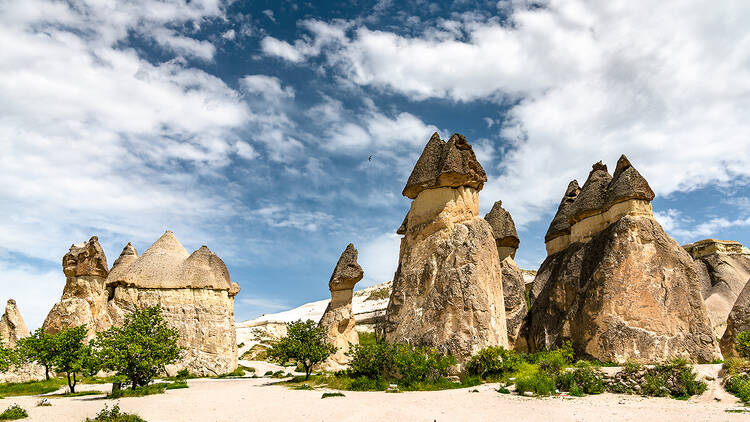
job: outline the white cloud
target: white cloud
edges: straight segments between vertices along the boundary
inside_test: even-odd
[[[222,38],[232,41],[233,40],[236,38],[236,33],[234,29],[230,29],[221,34]]]
[[[245,90],[249,92],[262,95],[266,100],[273,101],[281,99],[290,98],[294,98],[294,90],[291,86],[282,87],[281,82],[278,78],[265,75],[247,75],[240,80],[241,83]]]
[[[261,12],[273,22],[274,22],[275,24],[276,20],[274,16],[274,12],[273,11],[269,9],[266,9]]]
[[[485,165],[491,178],[482,195],[482,205],[487,208],[495,199],[502,199],[520,226],[552,212],[570,179],[584,181],[591,164],[602,159],[612,168],[620,154],[625,152],[660,196],[713,184],[728,184],[750,176],[750,121],[746,118],[750,105],[750,56],[749,9],[742,0],[718,3],[669,1],[658,2],[624,1],[597,2],[551,0],[530,8],[526,2],[513,2],[507,23],[463,16],[414,38],[358,26],[343,37],[318,36],[318,31],[345,25],[306,25],[314,40],[297,40],[294,46],[316,46],[336,75],[354,83],[404,95],[415,101],[439,97],[461,103],[484,98],[511,107],[498,138],[511,145],[502,152],[503,161],[499,166]]]
[[[15,298],[19,311],[27,326],[31,330],[41,327],[46,316],[53,305],[60,299],[65,280],[61,267],[58,271],[41,272],[30,266],[16,263],[10,264],[0,259],[0,272],[4,275],[0,285],[0,305],[3,311],[8,299]]]
[[[291,211],[288,206],[280,205],[269,205],[252,211],[253,218],[259,218],[269,226],[283,228],[292,228],[310,232],[318,230],[321,226],[328,223],[333,220],[333,216],[327,213],[319,211]]]
[[[269,36],[262,39],[260,44],[263,52],[267,55],[278,57],[291,62],[298,63],[304,60],[305,55],[296,48],[287,42]]]
[[[399,251],[401,236],[395,234],[395,228],[393,233],[384,233],[364,242],[360,245],[355,245],[358,250],[358,262],[362,267],[364,271],[364,279],[361,287],[366,287],[387,281],[392,280],[398,265]]]

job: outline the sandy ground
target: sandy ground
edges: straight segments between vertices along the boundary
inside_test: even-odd
[[[189,389],[171,390],[161,395],[105,401],[101,396],[88,396],[72,398],[53,398],[51,407],[35,407],[38,397],[15,397],[0,400],[0,410],[16,402],[29,411],[30,421],[81,421],[96,414],[106,404],[119,403],[122,410],[138,414],[149,422],[178,421],[350,421],[354,422],[375,421],[482,421],[496,420],[553,422],[574,421],[610,422],[615,421],[750,421],[750,414],[726,413],[727,409],[739,408],[735,398],[714,387],[719,381],[710,382],[709,390],[702,396],[687,401],[659,398],[606,394],[577,398],[556,397],[543,399],[500,394],[495,391],[497,384],[487,384],[475,388],[430,392],[409,392],[394,394],[379,392],[344,392],[345,396],[321,399],[321,394],[327,390],[302,391],[289,389],[275,384],[277,380],[260,378],[256,379],[203,379],[189,380]],[[80,389],[108,389],[110,385],[86,385]],[[715,372],[710,368],[700,371]]]

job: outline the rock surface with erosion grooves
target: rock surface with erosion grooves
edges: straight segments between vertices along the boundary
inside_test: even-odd
[[[706,304],[708,314],[717,337],[721,337],[724,332],[729,314],[740,293],[750,277],[750,251],[737,241],[724,241],[712,239],[707,239],[682,246],[693,257],[698,273],[701,286],[701,292]]]
[[[110,272],[106,281],[111,297],[108,303],[108,310],[114,324],[121,325],[126,314],[142,308],[159,305],[168,324],[180,333],[179,344],[185,348],[179,362],[167,368],[169,374],[184,368],[197,375],[214,375],[232,372],[237,366],[237,348],[234,318],[234,297],[239,291],[239,286],[232,282],[224,262],[204,245],[190,255],[171,232],[168,231],[139,257],[130,243],[126,246]]]
[[[6,306],[5,311],[0,320],[0,340],[2,340],[2,346],[8,348],[12,348],[16,346],[18,340],[22,338],[28,337],[30,333],[18,309],[14,299],[8,299]]]
[[[746,280],[745,286],[739,295],[732,308],[727,320],[726,329],[720,341],[720,345],[724,358],[738,356],[735,346],[737,345],[737,335],[741,332],[746,331],[750,331],[750,280]]]
[[[354,285],[363,278],[363,271],[357,262],[357,251],[351,242],[340,257],[329,281],[329,289],[331,293],[331,299],[318,325],[326,332],[326,341],[337,348],[336,352],[321,365],[321,370],[334,371],[344,369],[351,360],[346,354],[349,350],[351,345],[359,344],[359,338],[356,327],[352,306],[353,291]]]
[[[514,261],[515,254],[520,242],[517,233],[511,214],[502,207],[502,201],[496,201],[491,210],[484,218],[491,225],[502,269],[502,282],[509,346],[517,351],[527,351],[528,347],[525,338],[520,334],[528,312],[526,297],[525,281],[521,270]]]
[[[389,342],[404,342],[418,346],[431,346],[456,357],[459,363],[463,363],[479,350],[489,346],[508,346],[501,268],[492,229],[487,221],[478,216],[478,194],[486,178],[484,171],[477,160],[471,147],[461,135],[454,134],[447,143],[435,135],[429,141],[415,167],[404,190],[404,195],[413,199],[406,221],[405,234],[401,241],[398,267],[393,282],[393,289],[386,313],[385,336]]]
[[[98,237],[92,236],[89,241],[72,245],[62,261],[63,270],[66,280],[61,300],[55,304],[48,314],[44,322],[43,327],[46,332],[54,334],[64,329],[86,324],[89,331],[89,338],[93,338],[96,332],[105,330],[111,326],[111,320],[107,312],[107,291],[105,287],[105,280],[108,275],[108,269],[106,257],[98,241]]]
[[[700,292],[697,273],[691,257],[671,238],[653,218],[649,201],[652,193],[645,180],[623,155],[619,161],[614,177],[610,179],[602,163],[595,164],[588,180],[574,201],[570,215],[570,243],[561,250],[548,256],[537,273],[532,291],[535,297],[530,313],[529,340],[531,349],[557,348],[565,340],[570,340],[578,356],[623,363],[628,360],[651,363],[682,357],[699,362],[708,362],[721,357]]]

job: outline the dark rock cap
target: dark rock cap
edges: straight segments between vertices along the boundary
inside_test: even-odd
[[[412,172],[402,193],[404,196],[415,199],[421,191],[432,188],[470,186],[480,191],[487,180],[485,171],[477,160],[472,148],[464,136],[456,133],[452,135],[448,142],[443,141],[436,131],[432,136],[425,147]]]
[[[593,165],[590,173],[572,207],[570,219],[570,223],[578,222],[589,216],[598,214],[605,208],[607,187],[612,179],[607,170],[607,166],[600,161]]]
[[[645,178],[633,167],[627,157],[623,154],[619,159],[612,179],[607,189],[607,202],[606,207],[608,208],[617,203],[633,199],[652,201],[655,195]]]
[[[352,243],[350,243],[340,257],[329,281],[329,291],[344,290],[349,290],[353,289],[354,285],[363,278],[363,271],[357,262],[358,252]]]
[[[68,253],[64,255],[62,261],[63,271],[66,277],[91,276],[95,276],[106,277],[108,273],[108,267],[105,254],[98,241],[97,236],[93,236],[88,240],[90,241],[71,245]]]
[[[569,220],[571,216],[572,206],[580,192],[580,188],[578,184],[577,180],[571,180],[559,205],[557,212],[552,221],[545,236],[545,242],[548,242],[553,239],[562,235],[570,234],[570,225]]]
[[[497,246],[507,246],[517,248],[520,242],[518,236],[515,225],[510,213],[502,207],[502,201],[496,201],[493,206],[490,212],[485,215],[484,218],[491,226]]]

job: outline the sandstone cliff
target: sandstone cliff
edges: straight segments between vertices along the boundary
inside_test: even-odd
[[[737,345],[737,335],[741,332],[746,331],[750,331],[750,279],[747,282],[739,295],[730,312],[728,318],[725,331],[720,341],[721,350],[725,358],[733,356],[738,356],[735,346]]]
[[[18,309],[14,299],[9,299],[6,305],[5,311],[0,320],[0,340],[2,340],[3,347],[10,348],[15,347],[19,339],[30,336],[30,333]]]
[[[329,281],[329,289],[331,293],[331,299],[318,325],[326,331],[326,340],[337,348],[336,352],[321,365],[321,369],[331,371],[341,370],[350,362],[350,358],[345,354],[349,351],[351,345],[359,344],[359,338],[356,327],[352,306],[353,289],[355,284],[363,278],[363,271],[357,262],[357,251],[350,243],[340,257]]]
[[[239,291],[239,286],[231,281],[224,262],[204,245],[190,255],[171,232],[168,231],[140,256],[129,242],[108,272],[105,255],[95,236],[85,244],[73,245],[63,259],[63,269],[66,276],[66,283],[61,301],[54,305],[44,324],[44,329],[51,333],[85,323],[89,328],[89,338],[113,325],[122,325],[126,314],[142,308],[160,305],[167,323],[180,333],[180,343],[185,349],[178,363],[167,368],[170,373],[185,368],[198,375],[215,375],[233,371],[237,366],[237,349],[234,322],[234,297]]]
[[[724,241],[712,239],[706,239],[682,247],[693,257],[698,272],[702,293],[712,325],[717,337],[721,337],[725,331],[728,315],[750,276],[750,252],[737,241]]]
[[[720,356],[701,295],[697,272],[690,257],[662,228],[653,218],[650,202],[653,194],[646,181],[623,155],[618,162],[614,177],[610,177],[602,163],[595,164],[586,182],[571,204],[567,199],[574,196],[575,186],[569,186],[558,213],[569,215],[570,234],[567,243],[557,243],[538,271],[532,291],[535,297],[530,314],[529,339],[531,348],[558,347],[563,340],[571,340],[578,355],[605,361],[624,362],[629,359],[644,362],[664,361],[676,357],[685,357],[698,362],[710,361]],[[561,232],[550,227],[550,232]]]
[[[478,216],[478,194],[487,177],[464,136],[454,134],[447,143],[434,134],[428,143],[418,161],[402,193],[413,200],[407,217],[399,255],[399,264],[393,280],[393,289],[386,313],[385,330],[386,340],[435,347],[456,357],[460,364],[481,349],[491,345],[508,346],[502,279],[502,271],[493,233],[489,223]]]
[[[513,219],[509,212],[502,207],[502,201],[496,201],[491,210],[484,218],[491,225],[502,269],[502,282],[509,347],[521,351],[527,351],[527,345],[524,337],[520,333],[528,312],[525,291],[525,281],[521,270],[514,261],[515,254],[520,242],[518,236]]]

